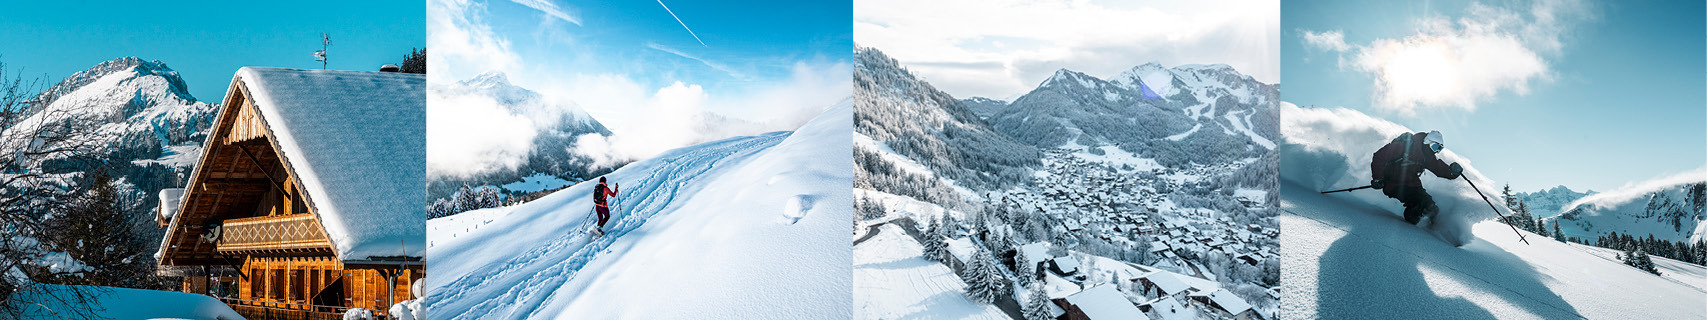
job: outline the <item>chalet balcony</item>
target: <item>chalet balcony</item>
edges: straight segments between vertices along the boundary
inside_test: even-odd
[[[223,220],[222,225],[222,233],[217,242],[218,252],[289,251],[305,251],[330,248],[330,243],[311,213],[266,216]]]
[[[225,303],[242,316],[248,319],[299,320],[344,320],[344,314],[349,308],[337,306],[314,305],[221,298],[220,300]],[[386,315],[375,312],[374,319],[381,320],[388,319]]]

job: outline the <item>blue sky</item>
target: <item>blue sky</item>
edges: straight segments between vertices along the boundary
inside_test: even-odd
[[[1524,192],[1556,186],[1607,191],[1630,183],[1697,169],[1707,163],[1707,40],[1703,2],[1584,2],[1561,0],[1484,3],[1441,1],[1372,4],[1361,1],[1317,1],[1288,3],[1282,11],[1283,100],[1302,106],[1351,108],[1419,130],[1440,130],[1447,137],[1447,147],[1471,159],[1479,170]],[[1407,47],[1446,48],[1446,52],[1477,52],[1447,59],[1469,66],[1442,77],[1435,72],[1392,68]],[[1402,83],[1420,83],[1420,90],[1401,89]],[[1423,70],[1452,69],[1434,63]]]
[[[576,77],[620,77],[651,92],[678,83],[700,86],[712,100],[752,95],[797,81],[802,72],[827,73],[833,65],[848,63],[852,51],[851,6],[845,1],[740,1],[736,2],[650,1],[587,2],[539,0],[475,1],[465,6],[440,0],[430,4],[429,20],[452,32],[435,33],[435,47],[445,47],[446,59],[435,59],[434,66],[447,65],[448,73],[430,76],[434,82],[463,80],[488,71],[504,71],[513,83],[550,95],[555,91],[589,87]],[[629,106],[602,102],[598,92],[582,92],[573,100],[598,117],[624,117]],[[760,120],[765,116],[742,108],[717,105],[709,109],[727,115]]]
[[[130,1],[32,1],[7,4],[0,16],[0,58],[10,71],[29,76],[47,75],[50,83],[108,60],[129,56],[161,61],[180,73],[197,99],[216,103],[222,99],[236,69],[245,66],[321,68],[310,54],[321,48],[320,32],[331,33],[329,69],[376,70],[382,64],[399,63],[411,48],[425,47],[424,4],[418,1],[171,1],[142,3]]]
[[[527,141],[551,125],[537,120],[561,118],[558,113],[584,111],[612,131],[612,137],[579,136],[575,152],[603,161],[618,159],[645,159],[674,148],[735,135],[794,129],[832,105],[851,99],[852,7],[847,1],[691,1],[431,0],[426,10],[429,47],[428,142],[429,174],[464,174],[502,168],[534,146],[510,142]],[[518,109],[498,105],[495,99],[463,96],[433,90],[489,72],[503,72],[511,83],[541,94],[544,108]],[[722,122],[701,121],[706,114],[737,120]]]

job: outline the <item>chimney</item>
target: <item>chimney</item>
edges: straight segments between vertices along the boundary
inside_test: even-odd
[[[386,64],[381,67],[380,67],[379,71],[384,72],[400,72],[400,68],[397,65],[393,64]]]

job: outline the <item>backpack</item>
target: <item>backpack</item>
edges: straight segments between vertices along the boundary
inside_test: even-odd
[[[595,188],[593,192],[593,196],[595,204],[601,204],[606,203],[606,192],[607,188],[604,183],[599,183]]]

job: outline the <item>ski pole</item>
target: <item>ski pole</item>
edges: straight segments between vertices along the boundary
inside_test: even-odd
[[[1506,223],[1519,237],[1521,241],[1528,245],[1530,244],[1520,232],[1515,227],[1511,225],[1511,221],[1498,210],[1488,199],[1484,193],[1482,193],[1469,177],[1464,177],[1464,180],[1469,183],[1478,194],[1490,207],[1498,215],[1503,219]]]
[[[1363,186],[1357,187],[1335,190],[1321,192],[1321,194],[1324,194],[1341,192],[1357,190],[1369,188],[1373,188],[1373,185],[1367,185]]]

